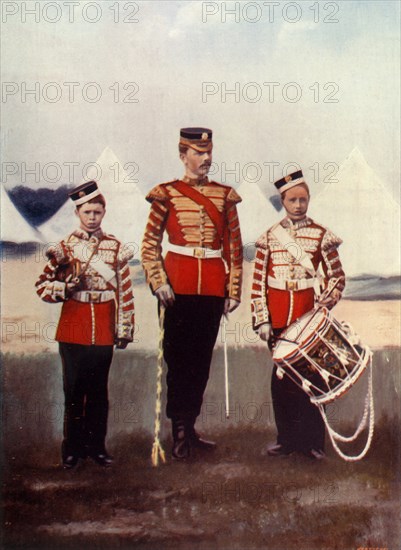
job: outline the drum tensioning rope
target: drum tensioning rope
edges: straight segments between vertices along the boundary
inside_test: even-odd
[[[154,439],[151,456],[153,466],[157,467],[159,463],[159,457],[164,463],[166,462],[165,453],[161,445],[159,437],[161,426],[161,415],[162,393],[163,354],[164,328],[165,308],[160,305],[159,324],[159,340],[158,347],[157,368],[156,391],[155,417],[154,430]]]

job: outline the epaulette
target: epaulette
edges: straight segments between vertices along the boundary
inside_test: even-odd
[[[174,183],[179,180],[173,180],[171,181],[166,183],[160,184],[151,189],[151,191],[147,194],[146,199],[148,202],[152,202],[155,200],[164,201],[168,200],[169,196],[168,192],[166,188],[169,185],[174,184]]]
[[[258,238],[255,244],[255,245],[257,248],[261,248],[266,250],[268,247],[267,231],[266,231]]]
[[[322,249],[323,251],[327,251],[331,249],[339,247],[343,242],[340,238],[335,235],[332,231],[327,228],[323,227],[325,226],[319,226],[322,227],[325,231],[322,241]]]
[[[49,246],[46,252],[46,256],[50,259],[50,258],[54,258],[59,265],[63,265],[64,264],[69,263],[70,259],[71,259],[68,253],[68,249],[67,248],[64,240],[54,245]]]
[[[127,262],[133,258],[135,254],[135,253],[132,249],[127,246],[123,246],[120,250],[118,256],[119,261],[122,262]]]
[[[242,199],[236,191],[235,189],[231,188],[227,196],[227,201],[235,203],[235,204],[241,202],[242,200]]]

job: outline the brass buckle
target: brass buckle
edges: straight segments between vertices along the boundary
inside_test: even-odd
[[[94,303],[99,303],[101,299],[101,293],[99,292],[87,292],[87,298],[89,302]]]
[[[193,256],[197,258],[205,258],[206,249],[198,247],[193,249]]]
[[[298,282],[296,281],[286,281],[286,286],[287,291],[294,291],[298,290]]]

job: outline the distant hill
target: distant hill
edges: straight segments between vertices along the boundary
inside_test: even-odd
[[[68,198],[68,192],[72,187],[67,185],[63,185],[55,189],[45,188],[34,189],[22,185],[18,185],[8,191],[9,196],[16,207],[27,220],[34,226],[39,226],[50,218],[58,211]]]

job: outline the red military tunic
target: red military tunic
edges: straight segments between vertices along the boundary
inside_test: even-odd
[[[134,303],[128,261],[132,255],[114,236],[105,234],[100,228],[90,236],[83,229],[77,229],[67,238],[48,250],[48,262],[36,285],[38,295],[45,301],[51,303],[64,302],[56,334],[56,340],[60,342],[87,345],[114,345],[116,339],[133,340],[134,318]],[[80,289],[69,296],[67,292],[64,271],[74,260],[79,260],[84,268],[95,248],[95,253],[81,279]],[[111,279],[105,278],[104,264]]]
[[[257,240],[251,301],[253,326],[256,331],[263,323],[271,323],[273,328],[283,328],[288,326],[302,315],[314,307],[315,293],[313,286],[309,285],[311,276],[296,258],[277,239],[270,229]],[[323,285],[326,289],[331,279],[338,278],[339,282],[336,289],[341,292],[345,285],[345,275],[343,271],[337,250],[342,241],[326,228],[316,223],[308,217],[302,220],[293,222],[287,217],[281,221],[281,225],[286,229],[296,242],[307,254],[316,271],[320,265],[323,270]],[[285,290],[271,286],[286,286]]]
[[[149,283],[153,292],[163,285],[169,283],[176,294],[193,295],[205,295],[234,298],[240,302],[242,278],[242,244],[236,205],[241,199],[233,188],[214,182],[209,182],[206,177],[202,183],[194,186],[203,196],[208,198],[218,210],[224,231],[221,238],[205,208],[180,192],[175,184],[184,182],[174,181],[156,186],[148,193],[147,200],[152,204],[142,246],[142,263]],[[186,255],[168,250],[166,257],[162,258],[162,241],[165,230],[170,244],[195,250],[194,255],[199,253],[199,257]],[[221,257],[201,258],[204,249],[217,251],[221,249]]]

